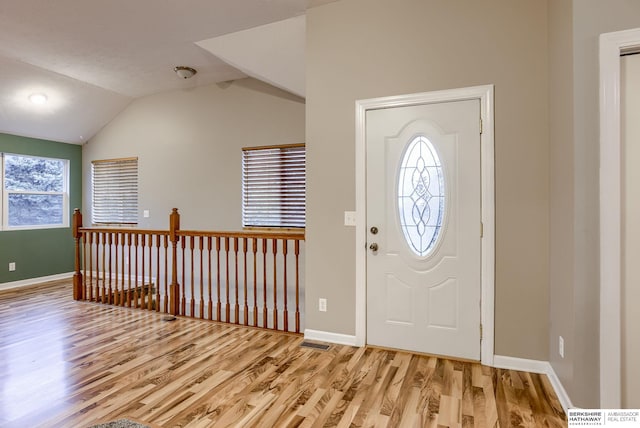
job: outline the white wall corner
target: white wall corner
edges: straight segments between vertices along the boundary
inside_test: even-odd
[[[40,284],[46,282],[72,278],[75,272],[69,272],[65,273],[47,276],[27,279],[18,281],[8,282],[0,284],[0,290],[7,290],[11,289],[27,287]]]
[[[521,371],[525,371],[533,373],[546,374],[566,414],[569,409],[574,407],[571,402],[570,398],[556,373],[551,365],[548,361],[535,360],[518,358],[498,355],[495,354],[493,367],[498,368]]]
[[[337,333],[328,332],[309,329],[304,329],[304,336],[305,340],[319,341],[324,342],[353,346],[357,346],[356,341],[356,336],[352,335],[348,335]]]

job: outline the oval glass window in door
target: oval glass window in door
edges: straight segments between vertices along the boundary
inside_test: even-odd
[[[438,241],[443,223],[445,212],[445,182],[443,170],[439,157],[435,148],[425,136],[416,136],[408,142],[403,154],[398,176],[397,196],[399,220],[406,242],[413,253],[420,257],[426,257],[432,252]]]

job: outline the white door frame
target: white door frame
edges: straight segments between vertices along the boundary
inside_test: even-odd
[[[483,225],[483,235],[481,247],[481,321],[483,328],[481,344],[481,363],[487,365],[493,366],[494,352],[494,303],[495,259],[495,200],[494,167],[494,104],[493,99],[494,89],[493,85],[480,86],[362,100],[356,101],[355,177],[356,181],[356,228],[355,232],[356,246],[356,346],[366,345],[366,164],[366,111],[374,109],[410,106],[431,103],[478,99],[480,103],[480,110],[482,122],[481,147],[481,183],[482,201],[481,214]]]
[[[621,177],[622,166],[621,151],[622,147],[621,134],[621,98],[620,55],[626,51],[640,49],[640,29],[600,34],[600,207],[600,408],[621,408],[621,290],[622,286],[621,257],[622,216]]]

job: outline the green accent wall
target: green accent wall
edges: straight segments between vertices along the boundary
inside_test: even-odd
[[[74,271],[74,242],[72,236],[71,227],[67,228],[42,229],[18,231],[8,231],[0,230],[0,284],[10,282],[70,272]],[[70,205],[70,217],[74,208],[82,206],[82,179],[81,175],[82,155],[82,146],[24,137],[0,133],[0,152],[65,159],[70,161],[69,201]],[[9,273],[8,266],[10,262],[16,262],[16,270]]]

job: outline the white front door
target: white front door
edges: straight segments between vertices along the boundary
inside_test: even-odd
[[[480,112],[480,101],[476,99],[366,111],[366,136],[367,298],[367,343],[374,345],[476,360],[480,360],[481,230]]]

